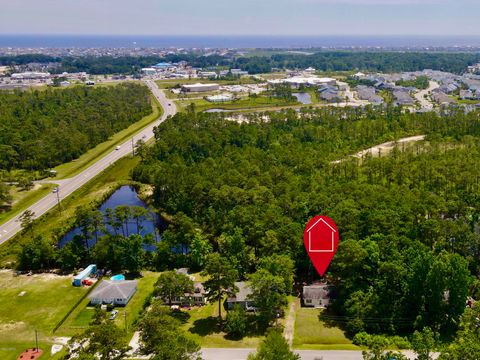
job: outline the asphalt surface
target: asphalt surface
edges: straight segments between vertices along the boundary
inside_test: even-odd
[[[426,89],[418,91],[415,95],[416,100],[421,104],[421,108],[425,110],[433,110],[434,107],[431,101],[427,98],[425,98],[425,95],[429,96],[430,94],[431,96],[432,91],[436,89],[441,86],[436,82],[434,81],[429,81],[429,87]]]
[[[327,360],[363,360],[362,351],[336,350],[295,350],[295,352],[299,354],[302,360],[316,360],[320,359]],[[202,358],[205,360],[246,360],[249,354],[255,352],[255,349],[237,348],[202,348]],[[415,359],[415,354],[411,351],[403,351],[401,352],[410,359]],[[434,358],[438,357],[438,354],[434,354]]]
[[[130,139],[122,144],[118,150],[114,150],[74,177],[53,182],[59,185],[59,190],[58,197],[62,200],[66,198],[116,161],[132,153],[132,139]],[[154,81],[149,80],[145,82],[151,91],[153,95],[157,98],[164,110],[163,114],[160,118],[149,125],[142,130],[133,137],[133,144],[141,139],[147,141],[153,137],[153,128],[157,126],[161,123],[169,116],[173,116],[177,111],[176,107],[174,102],[167,99],[163,91],[158,88]],[[35,212],[35,218],[39,217],[56,206],[58,203],[57,194],[50,193],[27,209]],[[0,226],[0,244],[4,243],[11,238],[21,230],[21,225],[19,221],[21,213]]]

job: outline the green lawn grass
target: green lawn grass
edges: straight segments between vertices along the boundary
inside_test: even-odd
[[[131,183],[130,172],[136,165],[140,161],[140,157],[124,157],[105,170],[64,200],[62,202],[62,210],[60,213],[56,207],[36,221],[34,228],[35,235],[42,235],[50,239],[54,237],[54,231],[60,229],[68,230],[72,225],[73,220],[76,207],[81,206],[87,206],[102,199],[120,186]],[[29,234],[18,233],[16,236],[0,246],[0,267],[14,261],[23,244],[31,240]]]
[[[162,111],[161,107],[155,97],[151,96],[152,102],[152,113],[139,121],[131,125],[127,128],[113,135],[109,140],[98,145],[95,148],[91,149],[78,158],[70,162],[58,166],[53,170],[57,171],[56,179],[61,179],[71,177],[77,174],[91,165],[104,155],[111,151],[113,151],[116,146],[126,141],[154,121],[161,115]]]
[[[145,302],[151,297],[154,289],[154,285],[157,280],[160,273],[148,271],[143,271],[141,277],[136,279],[138,282],[137,290],[129,302],[125,307],[118,307],[119,313],[115,320],[116,325],[123,329],[125,326],[124,310],[126,313],[127,334],[131,336],[136,329],[136,322],[143,311]]]
[[[318,309],[298,307],[296,313],[294,336],[293,346],[298,349],[317,349],[358,350],[360,348],[352,344],[352,342],[347,338],[342,330],[337,327],[330,327],[319,319],[319,316],[322,310]]]
[[[184,109],[194,102],[196,109],[196,111],[201,112],[212,108],[230,110],[247,109],[266,108],[286,106],[291,106],[300,105],[301,103],[297,101],[289,101],[281,99],[276,98],[272,98],[264,96],[260,96],[256,97],[252,97],[242,98],[234,101],[219,103],[213,103],[203,99],[191,100],[178,101],[180,107]]]
[[[35,334],[35,328],[38,332],[38,336],[41,346],[46,353],[42,358],[49,358],[50,348],[53,341],[53,336],[52,332],[55,326],[70,309],[87,290],[83,288],[71,286],[71,276],[60,276],[49,274],[41,274],[29,276],[25,275],[16,276],[13,271],[0,271],[0,359],[16,359],[20,352],[26,348],[34,346]],[[18,296],[22,291],[26,293],[22,296]]]
[[[12,194],[14,203],[9,210],[0,214],[0,224],[2,224],[9,220],[26,209],[51,192],[56,185],[52,184],[43,184],[40,188],[33,190],[20,192],[16,191]]]
[[[219,328],[217,320],[218,314],[218,303],[214,302],[201,307],[197,307],[190,310],[184,310],[189,316],[188,320],[184,325],[184,329],[188,331],[203,347],[239,348],[255,348],[263,338],[262,336],[247,336],[240,340],[231,340],[226,337],[226,333]],[[222,314],[225,319],[226,313],[227,312],[222,309]]]

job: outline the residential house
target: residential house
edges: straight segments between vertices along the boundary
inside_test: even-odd
[[[326,308],[331,302],[335,297],[334,286],[322,283],[320,284],[314,284],[303,287],[302,297],[303,301],[303,305],[307,307],[311,307]]]
[[[376,89],[374,87],[364,86],[361,85],[356,88],[358,98],[361,100],[366,100],[373,104],[381,104],[384,102],[383,98],[376,93]]]
[[[189,306],[204,306],[207,302],[206,296],[207,294],[203,285],[201,282],[194,282],[194,291],[191,293],[186,293],[180,297],[176,297],[172,299],[172,305]]]
[[[407,89],[400,88],[396,88],[393,92],[394,101],[395,105],[413,105],[414,101],[409,92]]]
[[[339,102],[343,101],[343,99],[340,94],[338,88],[332,86],[326,85],[321,87],[318,91],[320,99],[321,99],[328,102]]]
[[[254,311],[255,309],[253,303],[249,298],[252,292],[250,286],[245,282],[236,282],[235,285],[237,287],[238,291],[234,294],[228,297],[226,303],[228,311],[229,310],[233,309],[235,305],[238,305],[247,311]]]
[[[126,305],[137,290],[137,281],[133,280],[113,281],[115,280],[102,280],[99,284],[88,297],[93,305],[101,304],[122,305]]]
[[[441,105],[449,105],[455,102],[455,101],[448,96],[448,95],[443,92],[439,91],[434,91],[431,96],[433,100],[437,103]]]

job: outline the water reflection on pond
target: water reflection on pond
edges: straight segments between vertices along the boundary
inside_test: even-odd
[[[111,195],[98,209],[104,216],[104,223],[106,231],[111,234],[127,235],[138,234],[144,236],[151,233],[156,241],[160,241],[159,232],[159,228],[163,229],[165,224],[161,220],[157,214],[147,209],[146,205],[139,197],[134,187],[128,186],[122,186]],[[115,221],[115,219],[110,219],[107,215],[110,208],[113,215],[114,209],[120,206],[124,206],[141,207],[147,210],[144,214],[135,216],[131,214],[126,221]],[[82,235],[82,229],[78,227],[69,231],[61,240],[57,246],[63,247],[77,235]],[[90,247],[95,245],[95,233],[92,231],[89,236],[88,245]],[[96,235],[99,237],[104,234],[100,232]],[[145,246],[146,250],[150,247]]]

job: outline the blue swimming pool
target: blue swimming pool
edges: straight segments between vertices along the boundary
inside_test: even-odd
[[[125,280],[125,276],[121,274],[119,274],[112,276],[110,279],[113,281],[121,281]]]

